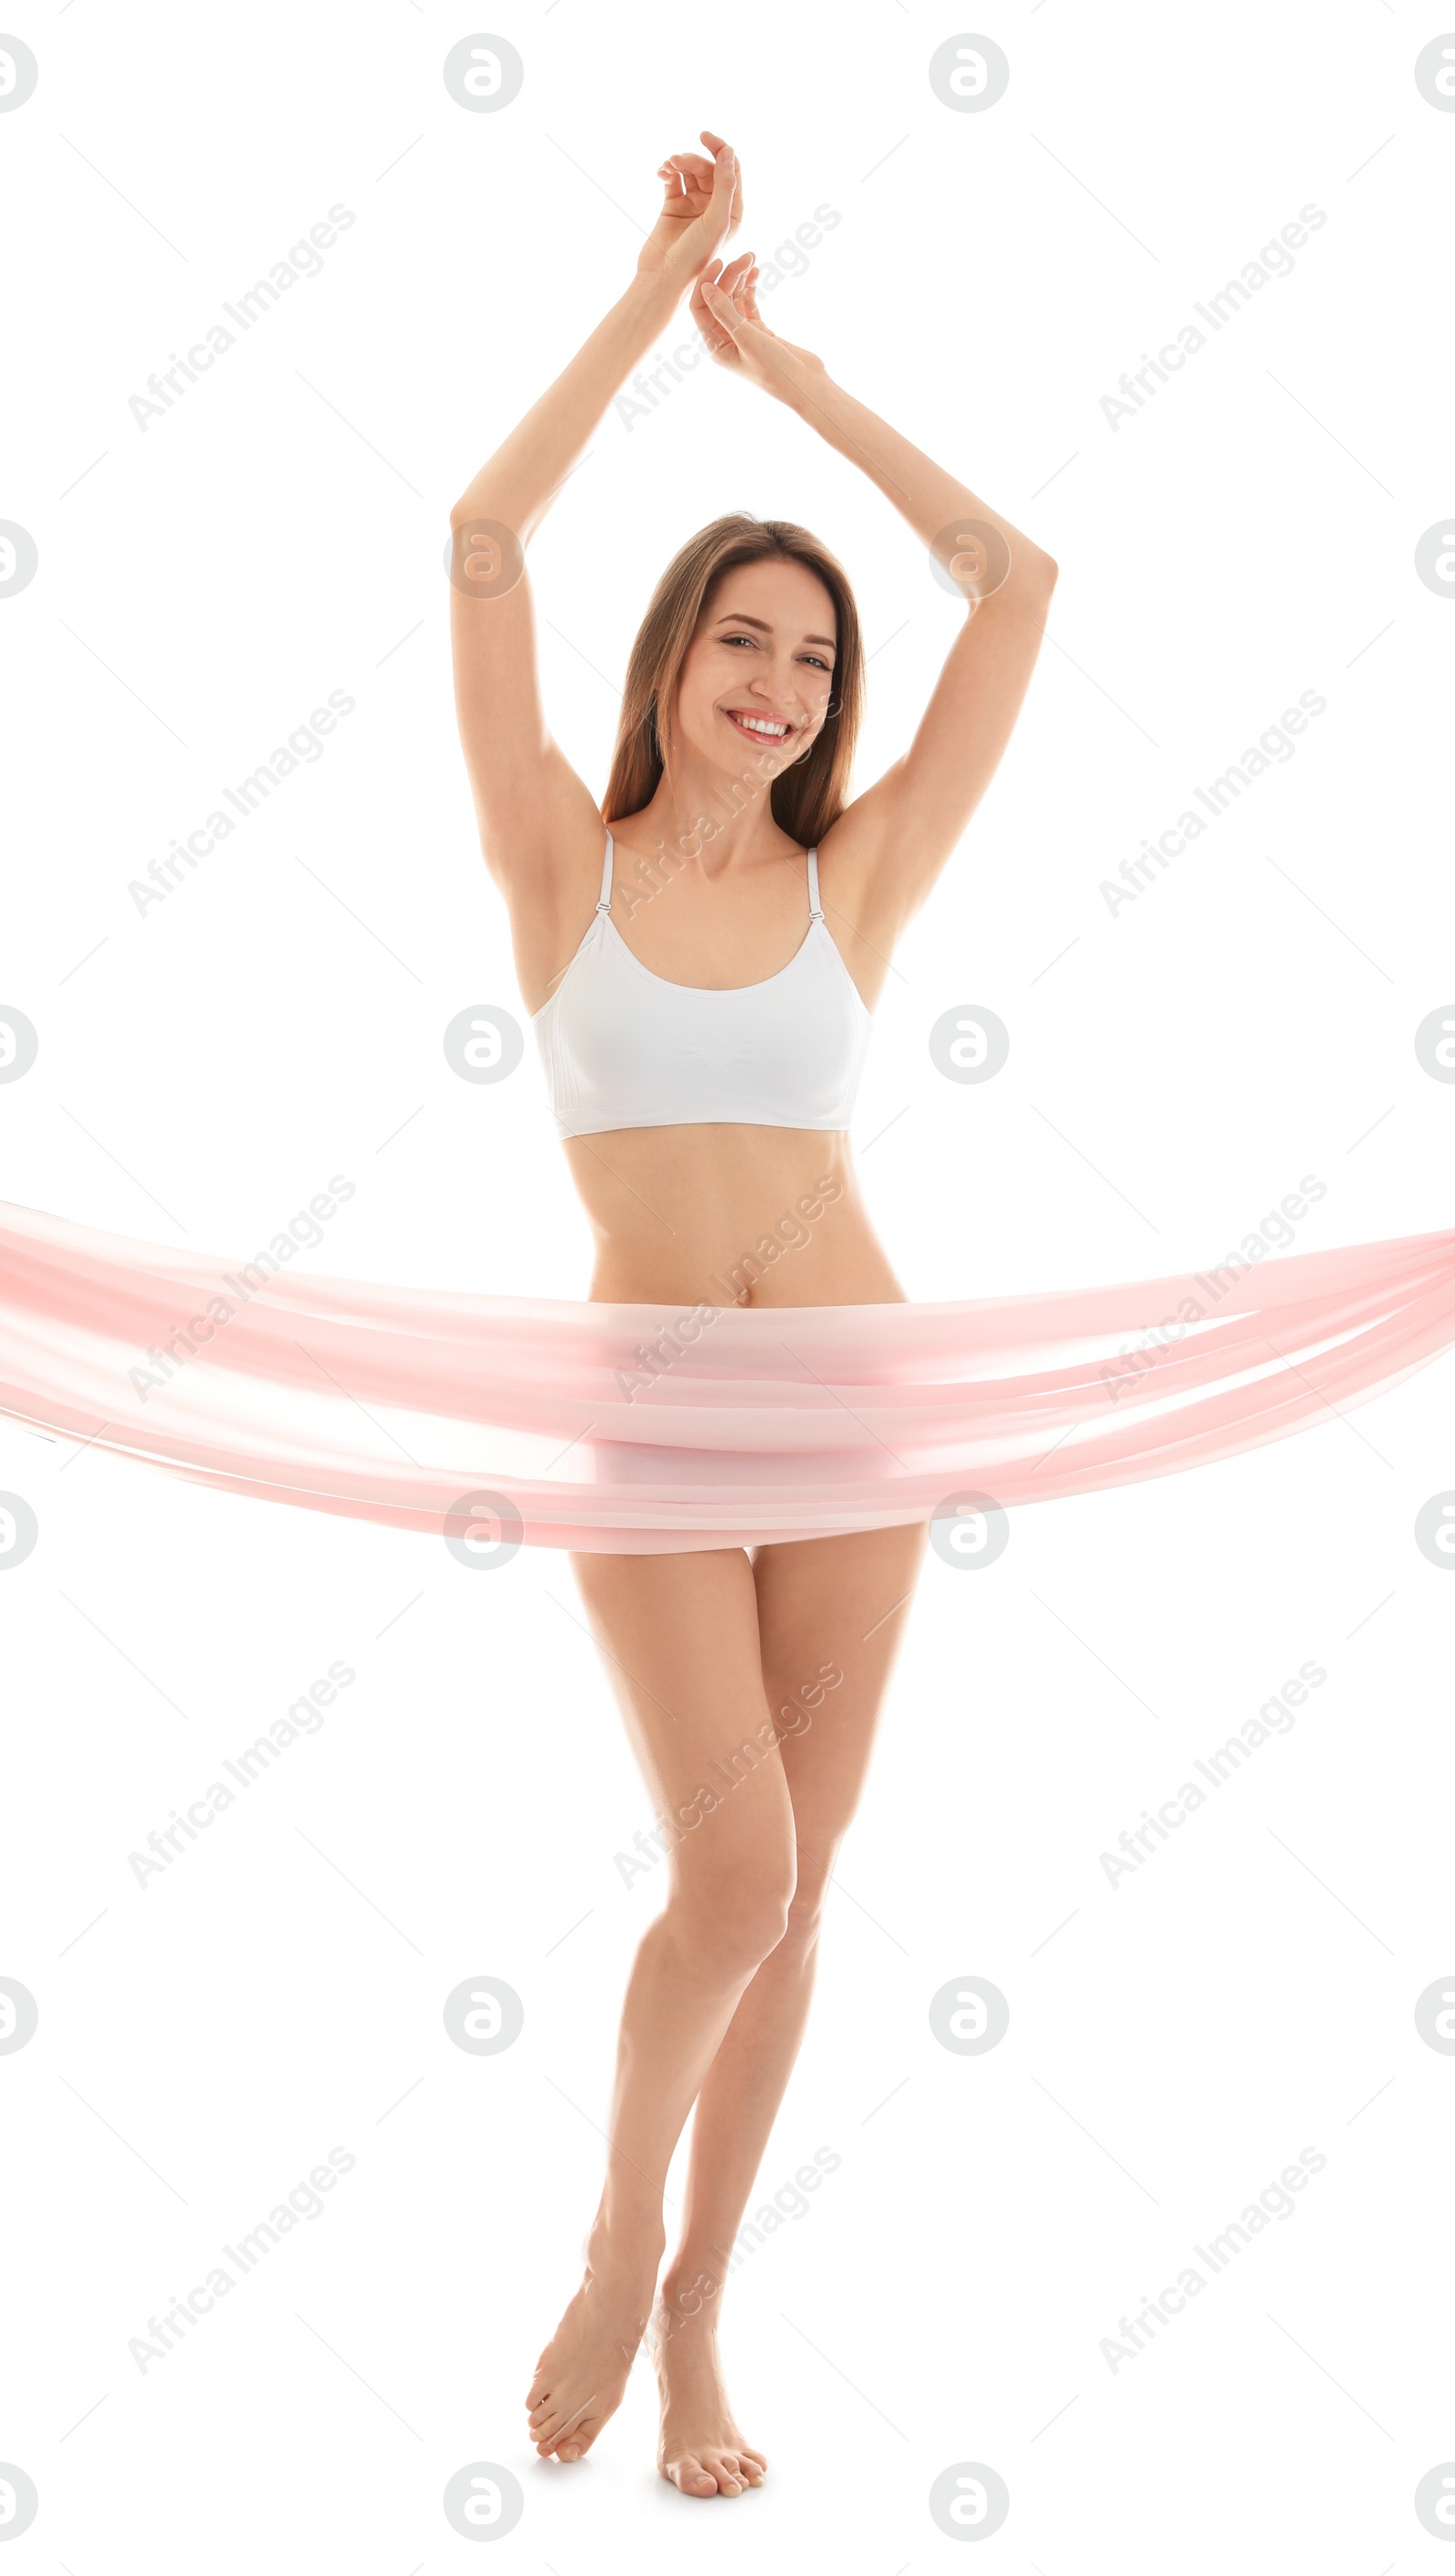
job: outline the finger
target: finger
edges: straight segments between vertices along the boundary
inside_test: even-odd
[[[698,154],[684,152],[668,156],[660,167],[659,174],[676,173],[700,186],[706,193],[711,187],[714,164]]]
[[[731,209],[731,228],[735,228],[742,216],[743,202],[741,166],[734,153],[734,190]],[[729,148],[721,137],[703,129],[700,139],[709,146],[715,157],[722,151]]]
[[[694,282],[689,300],[689,309],[703,326],[708,327],[708,316],[704,298],[705,289],[716,283],[716,271],[720,263],[713,262],[698,277]]]
[[[735,326],[740,326],[740,320],[729,296],[723,295],[719,286],[702,280],[700,284],[701,302],[700,323],[704,338],[712,354],[719,357],[735,345]]]
[[[679,215],[697,216],[710,200],[710,180],[701,181],[665,165],[657,174],[664,187],[664,209]]]
[[[716,156],[713,167],[712,196],[714,212],[728,218],[731,214],[738,178],[737,157],[725,143]]]
[[[751,317],[742,309],[740,299],[743,280],[740,276],[735,280],[725,274],[708,287],[708,309],[728,328],[745,326]]]
[[[689,301],[689,308],[693,316],[704,330],[710,333],[714,327],[707,313],[703,298],[703,285],[717,282],[722,263],[715,259],[708,263],[694,284]]]
[[[704,303],[712,322],[725,337],[736,345],[739,333],[743,327],[744,319],[737,311],[730,295],[724,294],[720,285],[704,285]]]
[[[731,298],[734,311],[740,322],[749,319],[744,300],[744,292],[749,268],[743,261],[735,261],[725,269],[716,281],[719,291]]]

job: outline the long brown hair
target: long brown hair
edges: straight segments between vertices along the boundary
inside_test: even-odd
[[[831,596],[836,614],[837,648],[827,716],[808,753],[773,779],[769,794],[774,821],[804,846],[815,846],[844,809],[863,700],[864,662],[860,624],[848,578],[834,556],[811,533],[792,523],[734,513],[708,524],[679,550],[657,585],[632,649],[612,765],[601,811],[606,824],[639,811],[649,803],[664,773],[663,723],[708,595],[721,576],[736,566],[778,558],[799,563],[819,578]]]

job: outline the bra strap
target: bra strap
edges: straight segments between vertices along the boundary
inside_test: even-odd
[[[816,845],[807,852],[808,877],[811,902],[810,909],[810,920],[820,920],[824,918],[819,899],[817,849]]]
[[[613,867],[613,838],[608,828],[600,896],[596,908],[597,913],[609,912]]]

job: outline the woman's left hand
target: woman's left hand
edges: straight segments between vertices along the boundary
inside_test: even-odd
[[[724,267],[716,258],[708,263],[694,287],[690,309],[713,359],[781,399],[790,400],[803,391],[814,375],[824,375],[823,362],[816,355],[780,338],[763,323],[755,295],[759,272],[752,253],[744,253]]]
[[[656,172],[664,187],[663,209],[637,260],[638,273],[661,278],[679,294],[694,281],[739,225],[743,209],[742,179],[737,156],[722,138],[705,130],[701,137],[713,157],[685,152],[670,156]]]

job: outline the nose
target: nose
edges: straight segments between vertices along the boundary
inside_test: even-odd
[[[791,716],[795,711],[802,714],[812,703],[811,692],[802,684],[814,676],[799,671],[791,658],[786,655],[781,663],[775,663],[766,671],[760,670],[751,684],[753,699],[765,712]]]

